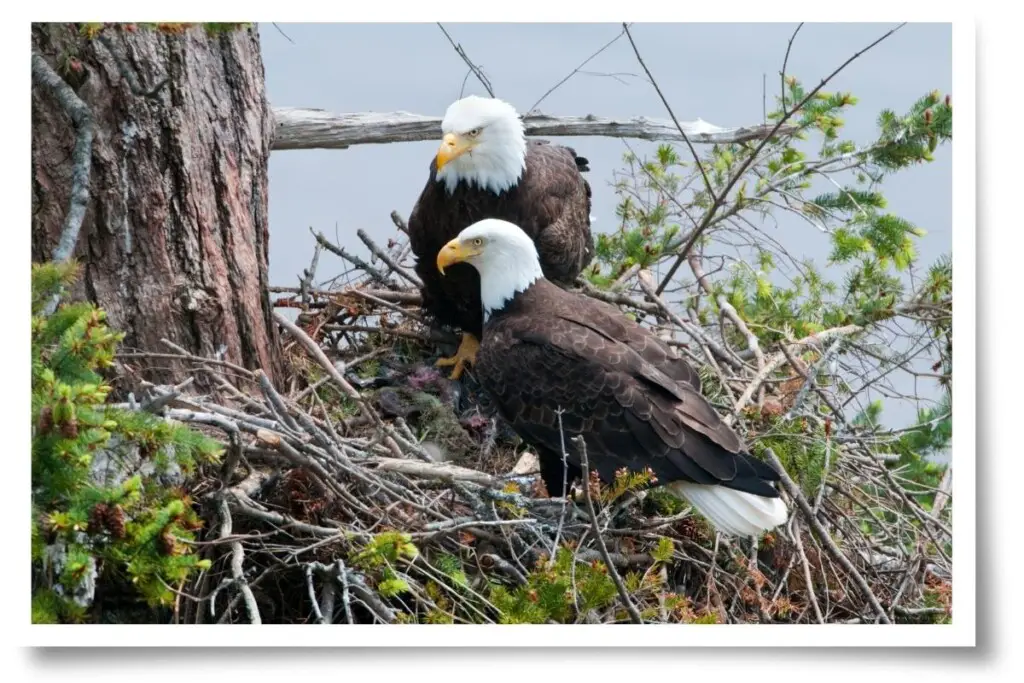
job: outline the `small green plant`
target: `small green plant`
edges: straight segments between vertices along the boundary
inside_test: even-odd
[[[351,557],[351,563],[375,579],[377,592],[384,598],[394,597],[409,590],[408,582],[396,573],[395,566],[401,558],[414,560],[419,554],[417,547],[412,543],[410,534],[393,531],[388,531],[376,535],[365,545]]]
[[[112,365],[116,348],[123,335],[106,327],[104,311],[86,302],[65,303],[49,316],[43,312],[48,301],[73,283],[78,268],[72,263],[32,265],[32,511],[33,623],[87,622],[97,584],[128,586],[151,607],[172,605],[176,589],[196,570],[209,566],[192,551],[196,531],[203,526],[183,485],[200,463],[215,462],[223,451],[218,443],[184,426],[171,423],[148,413],[120,410],[106,404],[111,388],[100,373]]]
[[[491,585],[490,600],[500,612],[500,623],[545,623],[552,621],[563,623],[572,623],[577,615],[584,614],[589,610],[606,607],[614,601],[617,595],[615,585],[602,562],[576,562],[573,551],[565,546],[557,550],[554,562],[543,563],[527,577],[528,584],[511,589],[502,585]]]

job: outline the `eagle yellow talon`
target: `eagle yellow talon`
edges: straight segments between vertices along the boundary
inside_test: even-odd
[[[434,365],[438,367],[454,366],[453,370],[449,378],[453,380],[459,379],[464,371],[467,364],[473,365],[480,346],[479,342],[472,334],[464,333],[458,349],[455,355],[451,357],[439,359]]]

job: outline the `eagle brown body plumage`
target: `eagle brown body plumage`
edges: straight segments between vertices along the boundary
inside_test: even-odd
[[[780,480],[774,469],[748,454],[736,433],[726,425],[701,393],[700,379],[695,370],[666,343],[607,304],[578,293],[563,290],[542,278],[511,298],[504,308],[493,312],[484,327],[477,363],[478,378],[512,428],[539,451],[542,477],[551,496],[562,496],[563,487],[580,475],[580,452],[572,437],[582,434],[590,466],[606,482],[613,481],[617,470],[623,467],[635,472],[651,467],[660,484],[677,481],[728,488],[768,498],[779,497],[771,482]],[[567,469],[561,455],[563,444],[569,458]],[[570,482],[563,478],[566,468]]]
[[[568,286],[591,261],[594,251],[593,237],[590,230],[591,187],[581,173],[588,170],[586,158],[578,157],[574,149],[542,140],[528,140],[523,174],[517,184],[500,193],[462,181],[451,192],[437,179],[436,160],[431,163],[429,179],[410,215],[408,227],[411,250],[416,258],[415,270],[421,281],[422,307],[440,324],[461,329],[479,338],[483,327],[479,274],[470,264],[456,264],[442,276],[435,267],[435,258],[439,249],[466,227],[484,218],[499,218],[519,225],[535,242],[546,278]]]

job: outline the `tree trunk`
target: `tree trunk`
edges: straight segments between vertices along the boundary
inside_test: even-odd
[[[112,327],[126,333],[123,350],[169,351],[159,340],[164,337],[198,356],[213,356],[275,376],[278,343],[268,291],[268,163],[272,134],[272,116],[266,97],[258,33],[254,26],[211,36],[201,25],[176,33],[108,26],[96,37],[86,37],[72,24],[33,24],[32,47],[70,85],[91,111],[94,134],[88,204],[73,257],[84,266],[77,293],[105,308]],[[77,135],[71,119],[52,92],[34,82],[32,92],[33,261],[50,260],[59,241],[71,194],[72,152]],[[152,381],[180,380],[185,369],[164,358],[138,362]]]

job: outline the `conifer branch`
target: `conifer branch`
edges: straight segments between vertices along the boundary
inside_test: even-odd
[[[715,198],[710,208],[705,214],[701,222],[690,234],[680,251],[675,261],[666,274],[656,291],[661,294],[700,237],[709,226],[718,210],[723,206],[725,199],[733,188],[759,156],[763,149],[778,135],[782,128],[792,116],[809,102],[836,76],[855,60],[889,37],[905,25],[906,21],[893,28],[864,48],[854,54],[827,76],[788,112],[784,112],[767,136],[762,139],[731,176],[722,190]]]

